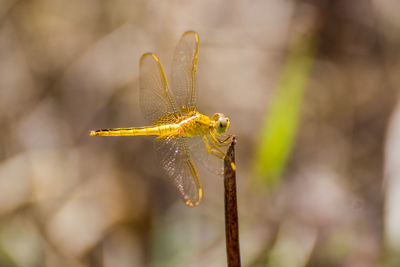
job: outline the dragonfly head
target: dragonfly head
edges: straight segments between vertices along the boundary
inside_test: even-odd
[[[228,117],[221,113],[217,113],[212,116],[212,118],[214,129],[219,133],[224,133],[228,129],[230,125],[230,121]]]

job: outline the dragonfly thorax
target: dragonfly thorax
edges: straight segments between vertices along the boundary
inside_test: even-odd
[[[178,123],[181,130],[180,131],[180,135],[189,137],[198,136],[202,136],[208,134],[211,121],[209,117],[205,115],[195,111],[193,111],[185,115],[180,118]]]

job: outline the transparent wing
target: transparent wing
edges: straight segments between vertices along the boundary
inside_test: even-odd
[[[167,114],[175,114],[180,112],[177,108],[176,104],[170,92],[164,71],[156,55],[151,53],[142,54],[140,61],[140,74],[139,78],[140,86],[140,106],[145,118],[152,124],[161,118],[169,115]]]
[[[166,171],[169,177],[173,179],[179,192],[182,196],[187,206],[196,206],[201,201],[202,195],[202,188],[198,173],[192,160],[187,142],[187,138],[183,137],[176,137],[178,138],[166,139],[161,140],[159,139],[155,139],[154,146],[157,154],[160,159],[161,164]]]
[[[204,136],[200,136],[188,138],[187,141],[191,151],[193,151],[193,160],[197,166],[201,166],[208,171],[214,173],[218,175],[223,175],[223,160],[209,153],[205,143],[204,138],[208,138],[208,145],[213,146],[211,138],[207,135]],[[223,147],[219,147],[226,153],[227,149]]]
[[[197,91],[197,85],[196,76],[198,60],[198,47],[199,39],[197,33],[193,31],[187,31],[182,36],[175,50],[173,60],[171,82],[171,89],[172,91],[179,109],[184,112],[195,109],[196,105]]]

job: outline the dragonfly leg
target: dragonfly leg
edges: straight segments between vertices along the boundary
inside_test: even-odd
[[[232,136],[230,135],[224,140],[220,140],[215,136],[220,134],[215,133],[211,133],[210,135],[212,139],[215,142],[213,143],[218,143],[218,146],[223,146],[221,147],[228,146],[229,146],[231,142],[230,141],[230,140]]]
[[[221,144],[216,143],[219,141],[214,135],[214,138],[211,134],[211,139],[214,147],[212,149],[211,147],[206,136],[204,138],[205,143],[208,151],[209,153],[222,159],[228,158],[229,162],[230,161],[232,169],[234,170],[236,169],[235,164],[230,157],[218,147],[222,145]],[[210,153],[213,152],[217,154]],[[224,144],[223,144],[224,147],[226,145]],[[215,138],[215,141],[214,139]]]
[[[220,159],[225,159],[223,158],[227,155],[221,151],[219,151],[216,149],[211,147],[210,143],[209,142],[207,137],[205,136],[204,135],[204,140],[207,150],[207,152],[216,157]]]
[[[231,136],[233,135],[228,134],[224,134],[216,132],[214,133],[219,136],[226,137],[226,140],[225,141],[233,137]]]

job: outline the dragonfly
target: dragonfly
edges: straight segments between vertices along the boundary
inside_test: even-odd
[[[150,126],[140,127],[115,128],[90,131],[90,136],[157,136],[154,140],[154,147],[162,165],[169,177],[173,179],[178,190],[186,205],[195,206],[199,204],[203,195],[203,191],[199,173],[194,160],[203,151],[222,164],[221,159],[228,158],[234,170],[235,166],[230,158],[226,156],[225,149],[230,143],[233,136],[225,133],[230,125],[230,119],[222,113],[216,113],[211,117],[198,112],[196,108],[197,96],[197,83],[196,76],[198,64],[199,42],[198,34],[193,31],[187,31],[182,36],[176,48],[173,56],[172,73],[170,83],[168,83],[164,70],[157,56],[153,53],[145,53],[140,57],[139,80],[140,87],[139,96],[140,108]]]

